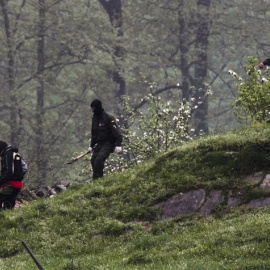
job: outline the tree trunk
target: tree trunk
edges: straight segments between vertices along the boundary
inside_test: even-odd
[[[118,84],[118,88],[116,92],[116,102],[123,103],[123,96],[126,95],[126,83],[125,79],[123,75],[124,71],[122,63],[124,56],[124,49],[122,45],[121,46],[119,41],[115,47],[113,56],[115,64],[115,68],[112,72],[112,77],[114,82]],[[122,0],[108,0],[110,1],[103,0],[99,0],[100,3],[106,11],[109,17],[112,27],[116,30],[117,36],[120,40],[123,35],[124,35],[122,29],[123,20],[122,15]],[[120,119],[120,124],[127,128],[128,124],[126,123],[127,119]],[[118,113],[119,116],[121,114],[120,111]],[[119,107],[117,109],[119,110]]]
[[[47,165],[46,159],[44,156],[45,153],[44,148],[44,129],[43,125],[44,119],[44,107],[45,85],[44,77],[45,61],[45,0],[39,0],[39,16],[38,31],[37,52],[38,68],[37,66],[38,81],[39,85],[37,89],[36,117],[36,143],[37,163],[39,175],[38,184],[41,185],[45,182],[46,177]]]
[[[181,54],[180,67],[182,75],[182,100],[188,100],[190,97],[190,84],[189,65],[188,59],[189,45],[189,37],[188,24],[186,20],[182,14],[181,15],[182,10],[179,10],[178,14],[179,34],[179,47]]]
[[[198,10],[197,17],[198,20],[197,25],[196,39],[195,43],[197,59],[195,63],[195,70],[194,85],[196,90],[195,99],[199,105],[194,114],[195,128],[195,134],[198,135],[202,132],[205,134],[209,134],[208,121],[207,117],[208,115],[208,99],[204,98],[206,94],[206,88],[204,85],[206,81],[207,76],[208,64],[208,43],[209,35],[211,24],[211,19],[209,13],[209,9],[211,4],[211,0],[198,0],[197,3]]]
[[[10,137],[10,143],[13,145],[18,145],[18,138],[19,128],[17,108],[17,100],[16,95],[14,91],[15,85],[15,74],[14,67],[15,65],[14,60],[13,41],[12,43],[13,38],[11,33],[11,29],[8,12],[7,7],[7,1],[5,0],[0,0],[0,3],[2,11],[5,31],[7,44],[7,71],[9,95],[9,102],[8,106],[10,111],[10,126],[11,130]]]

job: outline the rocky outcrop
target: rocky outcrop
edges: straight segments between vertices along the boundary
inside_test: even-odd
[[[229,192],[229,196],[225,196],[222,190],[216,190],[212,191],[207,195],[203,189],[199,189],[184,193],[180,193],[175,195],[164,203],[158,205],[157,207],[161,208],[162,212],[161,220],[172,218],[180,215],[184,215],[193,213],[197,212],[203,215],[210,215],[215,207],[222,204],[226,205],[229,207],[235,207],[240,206],[241,202],[237,195],[241,195],[241,192],[235,194],[235,192],[231,191]],[[263,172],[258,172],[253,175],[249,175],[244,177],[244,181],[246,181],[261,189],[270,189],[270,173],[264,176]],[[246,204],[246,208],[252,208],[265,207],[270,206],[270,197],[255,199]]]
[[[241,201],[240,198],[243,191],[230,191],[229,194],[224,194],[223,190],[213,190],[208,195],[204,189],[199,189],[177,194],[163,203],[159,203],[156,207],[162,210],[161,220],[164,220],[187,214],[198,213],[204,215],[211,215],[216,207],[220,205],[226,205],[229,207],[236,207],[241,205]],[[39,187],[37,190],[23,189],[19,197],[16,205],[20,206],[22,202],[24,203],[32,200],[36,200],[42,197],[52,197],[62,191],[67,189],[69,185],[66,186],[59,183],[51,187]],[[258,172],[254,174],[244,177],[244,181],[248,182],[255,187],[258,187],[263,190],[270,190],[270,174],[265,174],[262,172]],[[265,198],[259,198],[252,200],[245,206],[250,209],[254,208],[270,206],[270,196]]]
[[[206,215],[209,215],[214,207],[219,204],[223,202],[224,198],[224,196],[220,190],[216,190],[218,191],[211,191],[209,195],[206,199],[202,206],[199,210],[199,213]]]
[[[205,191],[200,189],[198,190],[192,191],[185,193],[181,193],[177,194],[167,201],[165,203],[163,207],[163,214],[161,218],[162,219],[166,219],[174,217],[178,215],[191,213],[199,210],[202,204],[205,199]]]

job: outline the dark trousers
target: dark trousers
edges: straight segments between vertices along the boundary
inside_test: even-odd
[[[2,194],[0,194],[0,210],[5,209],[13,209],[15,207],[16,199],[20,192],[20,189],[13,188],[13,189],[12,193],[8,195]]]
[[[114,150],[114,146],[108,145],[97,145],[94,149],[94,151],[92,155],[91,162],[92,167],[93,171],[93,179],[95,179],[103,177],[104,164],[106,160],[113,151]]]

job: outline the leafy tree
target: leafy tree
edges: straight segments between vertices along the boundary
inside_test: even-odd
[[[243,121],[252,123],[257,122],[261,123],[269,120],[270,110],[270,76],[268,67],[264,72],[258,70],[258,58],[248,57],[248,62],[245,68],[247,72],[247,78],[242,78],[235,72],[231,70],[229,72],[237,82],[237,86],[239,95],[236,99],[233,105],[235,113],[240,122],[244,122]]]
[[[215,90],[213,95],[209,101],[209,112],[208,117],[210,132],[217,132],[233,128],[239,128],[239,124],[233,111],[232,105],[238,95],[234,80],[228,74],[228,70],[232,69],[238,73],[241,77],[245,78],[245,68],[247,56],[251,55],[258,58],[263,59],[269,56],[269,32],[265,25],[268,12],[270,6],[270,2],[261,0],[255,2],[245,1],[227,1],[213,2],[211,11],[212,17],[212,21],[211,32],[208,49],[209,49],[208,82]]]

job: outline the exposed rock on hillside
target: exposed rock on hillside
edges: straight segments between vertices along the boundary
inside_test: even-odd
[[[162,215],[161,219],[163,220],[175,217],[181,215],[188,214],[196,212],[205,215],[210,215],[215,207],[222,204],[226,205],[229,207],[235,207],[241,205],[240,195],[241,197],[242,193],[238,192],[229,191],[229,196],[225,196],[224,192],[221,190],[216,190],[212,191],[207,195],[203,189],[199,189],[184,193],[180,193],[175,195],[164,203],[158,205],[158,207],[162,209]],[[265,189],[270,189],[270,174],[264,175],[261,171],[252,175],[250,175],[244,178],[244,180],[249,182],[254,188]],[[248,208],[253,208],[270,206],[270,197],[251,200],[246,206]]]

